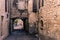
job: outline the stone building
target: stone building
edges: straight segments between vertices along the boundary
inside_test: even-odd
[[[13,30],[13,24],[15,19],[19,19],[19,18],[23,20],[24,23],[25,21],[25,26],[26,24],[25,29],[25,30],[31,32],[32,29],[32,32],[35,28],[36,30],[37,24],[37,14],[36,16],[37,10],[37,2],[36,1],[38,0],[35,0],[35,3],[34,0],[28,0],[30,1],[26,0],[27,1],[22,0],[22,2],[25,2],[25,9],[21,11],[25,11],[24,12],[20,12],[19,8],[20,10],[19,4],[20,6],[20,3],[14,0],[0,0],[0,37],[1,35],[0,39],[2,40],[8,36]],[[19,1],[20,0],[18,0],[18,1]],[[24,3],[23,4],[24,6]],[[17,6],[17,4],[18,4],[18,5]],[[34,6],[33,7],[33,5],[34,5]],[[22,13],[22,14],[21,15],[21,13]]]
[[[41,38],[41,40],[60,40],[60,0],[40,0],[40,5],[41,3],[39,13],[39,28],[38,26],[40,36]]]
[[[25,23],[25,31],[27,31],[31,33],[34,30],[36,29],[36,31],[39,33],[39,37],[41,40],[60,40],[60,29],[59,29],[60,28],[60,1],[59,0],[0,0],[0,38],[1,40],[8,36],[9,33],[11,33],[13,31],[13,24],[15,19],[22,19],[23,22]],[[22,3],[23,5],[21,5]],[[22,9],[21,7],[23,7]],[[5,3],[7,3],[5,4]],[[6,1],[7,1],[7,2]],[[20,5],[21,5],[21,6]],[[21,8],[21,9],[20,8]],[[9,25],[10,24],[10,25]],[[32,30],[32,31],[31,30]],[[9,32],[8,32],[9,31]],[[35,32],[35,31],[34,32]]]
[[[7,11],[6,13],[7,8],[5,11],[5,0],[0,0],[0,40],[4,40],[3,39],[8,36],[8,31],[9,19],[9,15]]]
[[[33,2],[34,0],[9,0],[10,7],[9,7],[11,11],[10,11],[11,12],[10,15],[12,16],[10,18],[11,18],[11,25],[14,26],[12,25],[13,24],[13,22],[15,19],[19,18],[26,21],[26,24],[28,24],[26,25],[27,27],[25,27],[26,28],[26,31],[28,29],[29,32],[31,30],[31,28],[34,28],[34,27],[30,27],[30,25],[34,26],[35,25],[35,27],[37,27],[37,15],[36,14],[37,12],[34,11],[36,9],[36,11],[37,11],[37,3],[36,0],[35,0],[35,2]],[[20,1],[19,3],[18,1]],[[23,5],[25,5],[23,6]],[[24,3],[25,3],[25,4]],[[22,4],[22,5],[21,5]],[[34,6],[33,6],[34,5]],[[19,6],[20,6],[20,7]],[[27,21],[26,20],[27,20]],[[28,25],[28,26],[27,25]],[[33,29],[32,30],[33,30]]]

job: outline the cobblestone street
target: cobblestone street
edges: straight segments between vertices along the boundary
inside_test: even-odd
[[[38,38],[32,35],[30,35],[23,31],[16,31],[14,32],[9,36],[4,40],[38,40]]]

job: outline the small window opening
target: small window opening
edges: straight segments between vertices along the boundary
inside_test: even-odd
[[[5,0],[5,12],[7,12],[7,0]]]
[[[33,0],[33,12],[35,12],[36,14],[37,10],[37,5],[36,0]]]
[[[42,0],[42,6],[44,6],[44,0]]]

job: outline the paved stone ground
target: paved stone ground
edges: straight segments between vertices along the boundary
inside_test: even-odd
[[[38,38],[32,35],[30,35],[23,31],[16,31],[14,32],[9,36],[4,40],[38,40]]]

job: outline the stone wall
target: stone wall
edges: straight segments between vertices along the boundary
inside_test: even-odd
[[[39,13],[40,19],[40,24],[39,22],[40,27],[39,28],[39,33],[42,35],[39,37],[44,37],[44,39],[40,38],[43,40],[60,40],[60,6],[59,2],[58,4],[59,0],[44,0],[44,6],[41,6],[40,11],[40,15]]]

